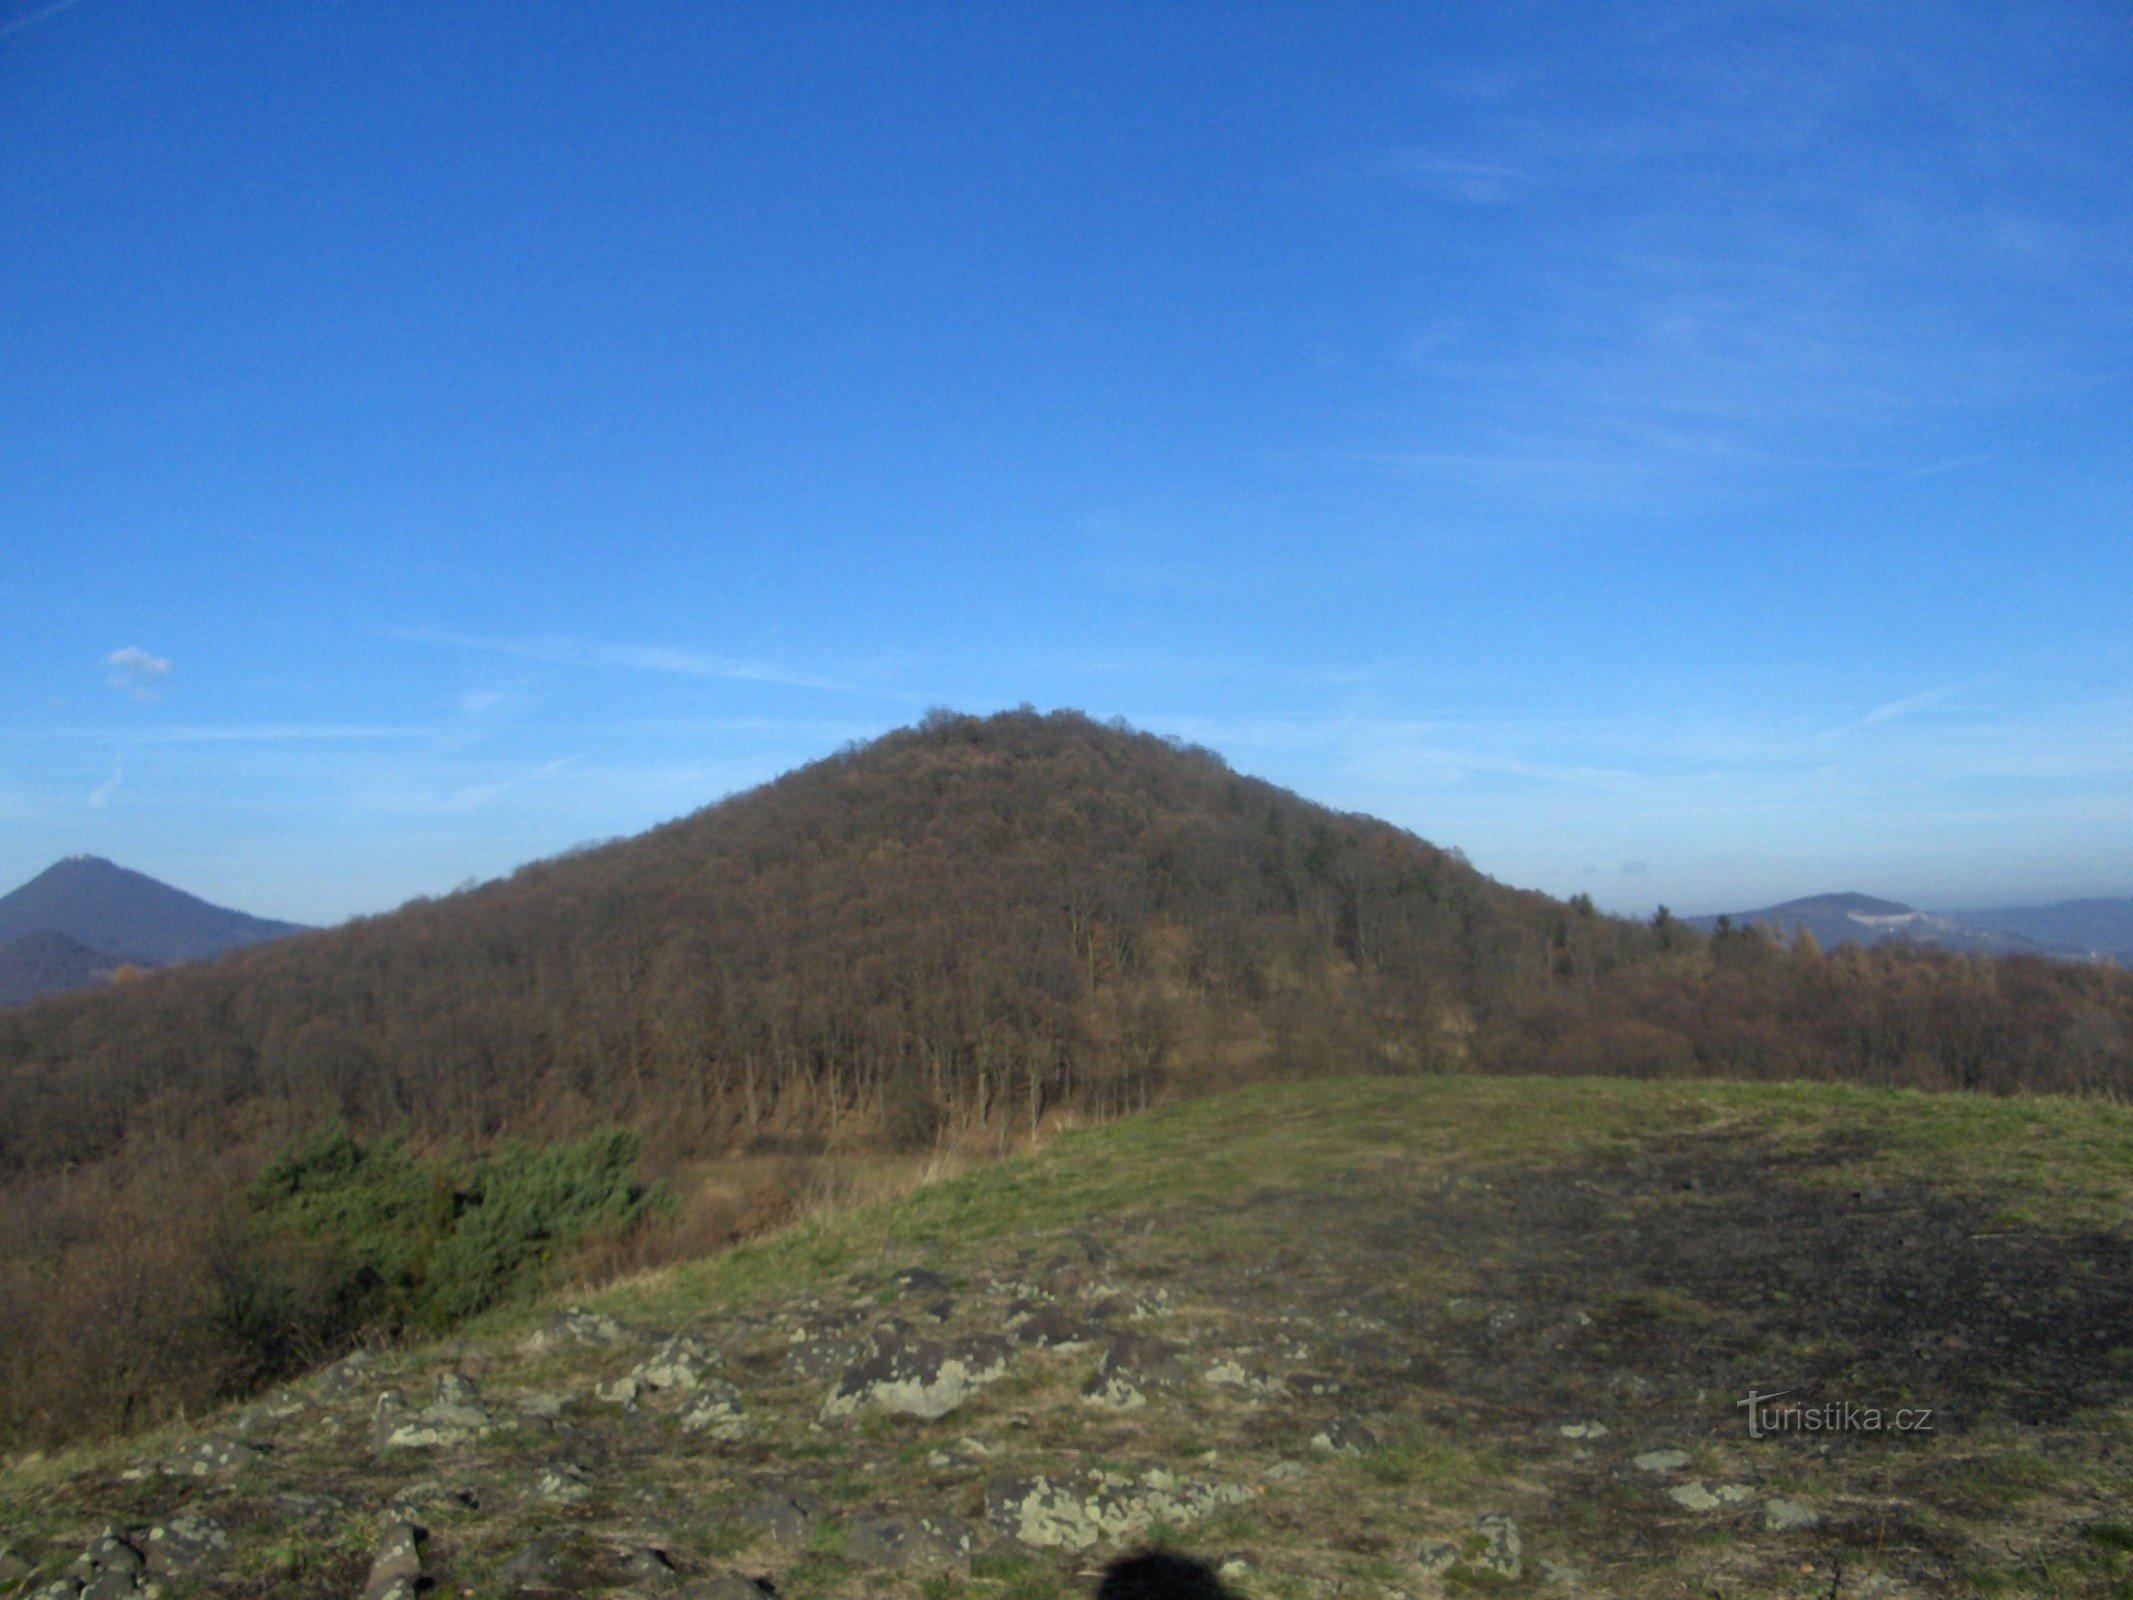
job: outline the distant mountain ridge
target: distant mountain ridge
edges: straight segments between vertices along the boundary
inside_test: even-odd
[[[215,905],[143,874],[94,856],[76,855],[58,862],[0,900],[0,1005],[12,1004],[99,982],[122,965],[153,967],[209,958],[306,930],[300,925],[257,917]]]
[[[0,945],[0,1006],[15,1004],[106,981],[124,962],[118,957],[92,949],[61,932],[49,929],[28,933]]]
[[[1723,919],[1735,926],[1762,926],[1789,940],[1804,930],[1826,949],[1845,942],[1869,944],[1901,940],[1993,955],[2033,954],[2063,959],[2133,959],[2133,898],[2079,900],[2043,906],[1976,911],[1933,912],[1858,893],[1835,893],[1800,898],[1760,909],[1685,919],[1706,933],[1715,930]]]

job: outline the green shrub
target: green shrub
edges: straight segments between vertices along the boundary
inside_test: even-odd
[[[635,1181],[639,1139],[626,1129],[603,1129],[577,1142],[503,1141],[484,1154],[450,1151],[428,1158],[417,1156],[397,1137],[362,1145],[336,1125],[296,1143],[262,1173],[246,1194],[255,1230],[247,1279],[224,1295],[240,1292],[246,1304],[231,1306],[234,1321],[256,1318],[255,1304],[285,1301],[299,1282],[308,1305],[331,1305],[351,1333],[365,1326],[444,1328],[500,1302],[534,1293],[549,1282],[560,1257],[591,1235],[619,1234],[670,1202],[664,1192]]]

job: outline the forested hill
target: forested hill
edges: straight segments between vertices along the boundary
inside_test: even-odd
[[[1337,814],[1230,771],[1217,756],[1066,714],[940,715],[638,837],[529,866],[506,880],[295,942],[0,1016],[0,1159],[10,1171],[100,1158],[138,1134],[184,1139],[227,1129],[235,1105],[250,1125],[346,1118],[354,1127],[484,1139],[504,1130],[559,1132],[617,1118],[693,1148],[768,1136],[877,1134],[910,1143],[953,1121],[1022,1122],[1062,1103],[1098,1110],[1142,1103],[1169,1077],[1356,1065],[1420,1065],[1463,1050],[1472,1014],[1498,991],[1546,975],[1560,945],[1561,905],[1491,883],[1459,858],[1379,821]],[[1653,941],[1643,930],[1591,920],[1593,943],[1642,954]]]

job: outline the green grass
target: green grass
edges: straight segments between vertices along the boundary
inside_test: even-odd
[[[1260,1191],[1307,1187],[1368,1169],[1448,1172],[1618,1156],[1655,1135],[1721,1130],[1766,1138],[1775,1151],[1803,1155],[1842,1143],[1806,1180],[1834,1185],[1915,1181],[1994,1198],[2005,1212],[2054,1227],[2118,1224],[2133,1207],[2133,1109],[2090,1100],[2006,1099],[1832,1085],[1444,1076],[1399,1079],[1373,1077],[1265,1085],[1063,1135],[1044,1146],[864,1211],[815,1222],[613,1290],[602,1301],[614,1313],[672,1320],[710,1303],[743,1305],[803,1279],[831,1276],[889,1253],[918,1253],[948,1265],[1009,1234],[1059,1235],[1086,1221],[1183,1206],[1228,1208]],[[529,1314],[515,1311],[480,1327],[524,1325]],[[1224,1215],[1217,1209],[1204,1231],[1221,1238]],[[1188,1229],[1175,1243],[1200,1244]]]

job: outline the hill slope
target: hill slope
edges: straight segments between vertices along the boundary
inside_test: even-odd
[[[118,958],[85,945],[61,932],[41,929],[0,943],[0,1006],[17,1004],[67,990],[103,982],[122,963]]]
[[[942,1122],[1034,1122],[1051,1107],[1140,1104],[1173,1072],[1225,1072],[1250,1059],[1276,1066],[1307,1029],[1318,1064],[1412,1063],[1457,1040],[1419,1022],[1433,1008],[1474,1005],[1512,976],[1546,969],[1560,906],[1489,882],[1456,857],[1376,820],[1341,815],[1230,771],[1217,758],[1066,715],[943,719],[821,763],[640,837],[537,865],[473,891],[88,998],[62,999],[0,1018],[0,1173],[107,1156],[150,1109],[162,1136],[223,1130],[231,1104],[262,1100],[264,1114],[477,1139],[623,1118],[672,1143],[875,1129],[924,1143]]]
[[[445,1594],[663,1593],[746,1600],[764,1576],[782,1599],[1065,1600],[1109,1554],[1156,1537],[1218,1560],[1247,1596],[1590,1592],[1622,1596],[2021,1593],[2106,1596],[2128,1577],[2133,1378],[2120,1349],[2133,1302],[2133,1113],[2088,1102],[2004,1102],[1831,1088],[1443,1078],[1267,1086],[1086,1131],[907,1196],[618,1288],[577,1311],[494,1317],[456,1344],[350,1361],[211,1424],[0,1476],[0,1538],[26,1582],[133,1563],[229,1597],[381,1595],[394,1575]],[[1808,1431],[1774,1404],[1754,1437],[1738,1401],[1752,1389],[1848,1419]]]

